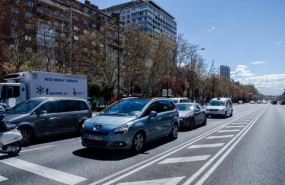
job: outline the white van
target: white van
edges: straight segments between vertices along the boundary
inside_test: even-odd
[[[207,117],[212,116],[217,116],[219,115],[224,117],[225,118],[229,116],[231,117],[233,114],[233,109],[232,100],[229,98],[213,98],[209,103],[207,107],[206,108]]]
[[[171,98],[169,99],[173,100],[174,103],[185,103],[192,102],[186,97],[179,97],[175,98]]]

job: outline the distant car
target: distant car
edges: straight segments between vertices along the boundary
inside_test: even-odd
[[[207,117],[212,116],[223,116],[225,118],[229,116],[233,116],[233,109],[232,100],[229,98],[213,98],[209,103],[207,107],[206,106]]]
[[[271,104],[277,105],[277,100],[273,100],[272,99]]]
[[[281,100],[283,101],[280,101],[280,105],[285,105],[285,100]]]
[[[187,103],[192,102],[186,97],[178,97],[174,98],[169,98],[175,102],[173,103]]]
[[[255,104],[255,101],[250,101],[250,104]]]
[[[176,106],[178,110],[179,113],[179,117],[180,127],[183,127],[188,128],[192,130],[193,129],[198,125],[206,125],[207,123],[206,111],[202,106],[197,103],[177,103]]]
[[[131,149],[134,153],[138,153],[142,151],[146,143],[166,136],[172,139],[176,139],[178,135],[179,125],[179,117],[178,111],[173,101],[167,98],[127,98],[114,103],[105,109],[97,115],[85,121],[83,127],[83,131],[81,136],[82,140],[82,145],[89,148],[116,149]]]
[[[16,124],[18,128],[21,132],[23,136],[22,142],[23,146],[31,144],[34,140],[36,138],[58,135],[66,133],[80,133],[81,131],[82,125],[85,120],[92,117],[92,111],[88,104],[86,100],[82,99],[60,97],[56,98],[50,97],[39,97],[30,99],[19,104],[10,109],[6,114],[6,118],[7,122],[12,124]]]

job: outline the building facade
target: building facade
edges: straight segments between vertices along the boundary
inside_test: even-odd
[[[152,35],[155,37],[159,37],[162,33],[166,35],[173,40],[176,40],[177,34],[177,25],[174,17],[151,0],[137,0],[129,2],[110,7],[103,10],[106,13],[110,15],[116,13],[120,15],[120,19],[124,24],[126,28],[132,28],[130,27],[135,26],[142,31]]]
[[[84,46],[80,38],[84,35],[91,35],[91,33],[104,33],[104,38],[108,37],[111,45],[116,45],[116,33],[117,29],[116,19],[106,14],[100,10],[88,0],[84,3],[74,0],[4,0],[1,6],[6,11],[0,11],[0,21],[1,25],[0,30],[0,41],[5,43],[6,48],[1,47],[2,53],[0,59],[2,61],[10,61],[10,63],[14,65],[18,63],[20,65],[21,60],[34,60],[34,58],[41,59],[40,63],[55,63],[55,65],[65,67],[71,67],[78,53],[91,53],[90,47]],[[35,57],[30,59],[22,57],[14,58],[11,56],[15,56],[20,54],[26,57]],[[12,53],[7,55],[7,51]]]
[[[225,78],[229,80],[230,80],[230,67],[229,66],[221,65],[220,68],[220,76]]]

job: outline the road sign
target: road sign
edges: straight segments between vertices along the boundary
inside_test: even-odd
[[[162,96],[167,97],[172,96],[172,90],[170,89],[162,89]]]

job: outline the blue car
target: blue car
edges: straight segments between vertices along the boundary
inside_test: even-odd
[[[146,143],[167,136],[172,140],[177,138],[179,127],[179,113],[173,101],[167,98],[127,98],[113,104],[95,116],[89,119],[84,122],[81,137],[83,146],[90,148],[115,149],[130,149],[139,154],[143,149]]]

